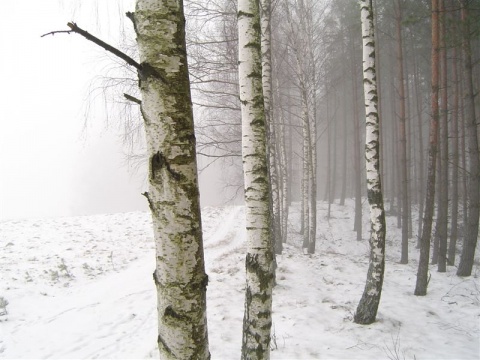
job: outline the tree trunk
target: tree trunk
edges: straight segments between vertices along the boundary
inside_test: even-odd
[[[281,206],[281,231],[282,243],[286,243],[287,237],[289,202],[289,184],[288,160],[286,148],[286,137],[285,124],[287,120],[281,107],[279,110],[280,118],[278,129],[276,133],[277,137],[277,146],[279,157],[279,178]],[[277,98],[280,99],[279,91],[280,87],[278,77],[276,79]]]
[[[356,240],[362,240],[362,211],[361,188],[361,172],[360,139],[360,123],[358,111],[358,101],[357,80],[355,52],[353,37],[353,34],[349,34],[352,36],[351,42],[352,60],[352,83],[353,105],[354,135],[354,139],[353,143],[354,149],[353,153],[354,157],[354,165],[355,175],[354,179],[355,189],[355,210],[354,231],[356,231]]]
[[[420,88],[419,83],[420,83],[416,52],[415,50],[413,53],[414,66],[414,70],[415,80],[414,79],[415,87],[416,108],[418,120],[417,123],[419,143],[418,144],[419,148],[418,152],[419,156],[419,161],[418,165],[419,171],[419,200],[418,221],[417,244],[417,248],[420,248],[420,241],[422,232],[424,205],[425,196],[424,185],[424,175],[425,171],[424,166],[424,154],[423,131],[423,116],[422,97]]]
[[[342,156],[342,182],[340,198],[339,205],[344,206],[345,202],[346,195],[347,181],[347,149],[348,139],[347,112],[347,108],[345,105],[342,112],[343,120],[343,133]],[[345,99],[348,99],[347,83],[348,82],[344,81],[343,86],[343,94]],[[344,57],[346,56],[345,51],[345,46],[342,40],[342,53]]]
[[[158,345],[161,359],[209,359],[206,313],[206,288],[208,280],[204,268],[203,248],[198,187],[193,117],[191,105],[190,88],[186,54],[184,18],[182,2],[137,0],[134,20],[142,70],[139,77],[142,96],[141,110],[145,123],[149,160],[149,190],[146,194],[151,209],[156,247],[156,266],[154,277],[157,290],[158,330]]]
[[[469,162],[468,169],[468,210],[467,223],[465,227],[465,235],[460,262],[457,272],[457,276],[470,276],[472,271],[476,246],[478,238],[479,216],[480,188],[480,164],[478,142],[477,123],[475,109],[475,97],[473,85],[473,77],[472,52],[470,42],[469,9],[469,1],[462,0],[461,4],[462,20],[462,32],[463,38],[462,44],[464,60],[465,100],[464,99],[465,108],[466,134],[467,134]]]
[[[439,83],[439,31],[438,20],[439,16],[438,9],[438,0],[432,0],[432,52],[431,56],[432,60],[431,93],[431,114],[429,140],[429,152],[427,181],[425,207],[425,212],[423,222],[423,230],[420,245],[420,254],[415,291],[415,295],[420,296],[425,296],[427,292],[428,280],[428,272],[430,245],[435,195],[435,181],[438,131],[439,111],[438,103]]]
[[[446,272],[447,243],[448,205],[448,127],[448,98],[447,87],[448,83],[447,74],[447,57],[446,42],[445,38],[446,34],[445,23],[446,19],[445,12],[445,0],[440,0],[439,6],[440,16],[440,40],[441,76],[441,104],[440,119],[441,123],[440,128],[441,133],[439,158],[440,162],[439,193],[439,206],[435,236],[438,240],[438,266],[437,268],[439,272]]]
[[[246,216],[247,251],[246,258],[246,290],[244,319],[243,324],[242,359],[269,359],[270,349],[271,314],[273,278],[273,259],[271,230],[271,218],[269,200],[269,193],[268,164],[266,144],[266,130],[264,104],[262,84],[262,67],[260,21],[260,12],[258,2],[247,0],[238,0],[239,70],[239,83],[242,120],[242,157],[243,161]]]
[[[379,121],[377,107],[378,100],[375,69],[375,55],[372,0],[361,0],[362,33],[363,41],[363,64],[366,125],[366,145],[365,149],[366,165],[367,190],[370,209],[370,221],[371,225],[370,242],[370,256],[367,280],[363,294],[354,316],[354,322],[361,324],[370,324],[375,321],[382,290],[385,262],[385,237],[386,231],[381,180],[379,144]]]
[[[400,264],[408,264],[408,205],[407,207],[408,199],[407,164],[407,156],[406,120],[405,99],[404,70],[403,69],[403,52],[402,29],[401,30],[402,18],[400,0],[397,0],[396,33],[397,31],[397,56],[398,84],[397,91],[399,98],[399,121],[398,125],[399,135],[399,172],[401,177],[400,186],[402,226],[402,238],[401,255]]]
[[[281,207],[278,168],[278,153],[276,150],[276,128],[273,107],[272,82],[271,34],[271,7],[270,0],[260,0],[261,18],[261,40],[262,62],[262,74],[263,92],[265,112],[265,118],[267,129],[267,154],[269,162],[269,179],[271,199],[272,232],[275,254],[281,254],[283,246],[281,231],[281,223],[280,219]]]
[[[453,62],[452,65],[452,80],[454,87],[452,117],[451,131],[452,137],[452,182],[451,186],[452,191],[451,220],[451,229],[449,246],[448,251],[448,265],[453,266],[455,263],[456,251],[456,247],[458,236],[458,226],[459,190],[459,184],[458,180],[459,176],[459,135],[458,118],[459,96],[459,91],[457,53],[457,48],[454,46],[452,53]]]
[[[303,176],[302,183],[303,189],[302,193],[303,221],[303,246],[304,252],[308,251],[309,244],[310,214],[310,199],[309,195],[311,194],[311,179],[310,174],[311,168],[310,164],[311,158],[311,148],[310,150],[311,143],[310,138],[308,102],[307,91],[304,82],[301,87],[302,97],[302,124],[303,146],[303,170],[302,172]]]

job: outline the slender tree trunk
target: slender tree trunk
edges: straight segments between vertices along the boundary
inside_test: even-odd
[[[299,0],[298,4],[300,15],[304,20],[300,23],[305,50],[304,59],[296,58],[299,65],[299,73],[303,84],[302,89],[304,89],[303,94],[306,105],[306,123],[304,123],[304,141],[309,141],[305,145],[306,155],[308,159],[308,197],[309,204],[308,215],[308,237],[304,232],[304,250],[306,245],[308,253],[312,255],[315,251],[316,235],[317,194],[317,152],[316,129],[316,96],[315,92],[316,80],[315,60],[313,51],[311,14],[306,8],[303,0]],[[297,57],[300,53],[297,50]]]
[[[445,20],[446,22],[445,9],[445,0],[440,0],[439,6],[440,16],[440,42],[441,74],[441,108],[440,115],[441,127],[440,125],[441,133],[439,159],[441,163],[440,167],[439,188],[439,207],[437,221],[436,232],[435,237],[438,238],[438,272],[446,272],[447,243],[448,243],[447,235],[448,213],[448,123],[448,96],[447,87],[448,83],[447,72],[447,53],[445,35],[446,37]]]
[[[161,359],[209,359],[206,313],[206,288],[208,280],[204,269],[203,248],[197,174],[194,128],[186,53],[183,2],[159,0],[137,0],[134,20],[141,63],[140,86],[142,97],[141,107],[145,125],[149,159],[149,190],[146,194],[151,209],[156,247],[156,267],[154,278],[157,290],[158,330],[158,345]]]
[[[337,150],[338,128],[338,124],[337,117],[335,116],[334,120],[333,139],[336,141],[333,141],[333,152],[332,157],[333,161],[333,165],[331,181],[330,194],[329,204],[333,203],[335,199],[337,180],[338,182],[337,171]],[[338,103],[333,103],[336,105]],[[336,91],[335,94],[336,95]]]
[[[419,84],[419,74],[416,53],[416,51],[413,51],[414,68],[415,82],[415,90],[416,106],[418,121],[417,123],[418,127],[419,149],[418,151],[419,155],[419,162],[418,166],[419,170],[419,199],[418,222],[417,244],[417,248],[420,248],[420,242],[422,231],[423,225],[424,201],[425,197],[424,184],[424,175],[425,171],[424,166],[424,154],[423,131],[423,116],[422,97]]]
[[[345,202],[346,195],[347,181],[347,143],[348,138],[347,115],[347,107],[344,105],[342,114],[343,118],[343,133],[342,156],[342,184],[339,205],[344,206]],[[348,98],[347,91],[347,82],[344,78],[343,85],[343,90],[344,98],[346,99]],[[342,54],[346,57],[345,50],[345,46],[342,40]]]
[[[247,0],[238,0],[238,9],[239,65],[239,83],[242,118],[242,154],[244,173],[247,245],[246,264],[246,289],[244,319],[243,324],[242,359],[269,359],[270,349],[271,315],[273,279],[273,259],[271,230],[271,218],[269,200],[268,162],[266,144],[266,130],[264,104],[262,84],[262,67],[260,21],[260,11],[258,2]]]
[[[458,219],[459,197],[458,188],[459,190],[459,184],[458,180],[459,176],[459,136],[458,117],[459,95],[459,91],[457,55],[457,48],[454,46],[452,53],[453,62],[452,65],[452,80],[454,87],[452,117],[451,131],[452,137],[452,191],[451,222],[451,229],[449,246],[448,251],[448,265],[452,266],[455,264],[456,250],[456,245],[458,237]]]
[[[480,165],[477,126],[473,82],[472,50],[470,45],[469,4],[469,0],[462,0],[461,4],[462,20],[462,31],[463,39],[462,44],[464,60],[465,100],[465,115],[467,135],[469,160],[468,167],[468,212],[465,235],[460,262],[457,272],[457,276],[469,276],[471,275],[476,247],[478,239],[480,191]]]
[[[330,108],[329,103],[328,88],[327,93],[325,97],[326,108],[327,130],[326,128],[327,134],[326,146],[327,148],[327,166],[326,175],[327,173],[325,187],[324,200],[330,204],[331,200],[331,188],[332,170],[331,172],[332,162],[331,160],[332,156],[332,150],[331,152],[332,140],[331,142],[332,132],[330,126]],[[330,216],[330,212],[327,215],[328,219]]]
[[[310,163],[311,159],[311,152],[310,148],[311,144],[310,138],[308,102],[307,92],[305,84],[301,87],[302,97],[302,123],[303,145],[303,177],[302,181],[303,189],[302,193],[303,221],[303,246],[304,252],[308,251],[309,244],[310,214],[310,200],[309,196],[311,193],[310,173],[311,169]]]
[[[271,5],[270,0],[260,0],[261,18],[261,38],[262,60],[262,76],[263,92],[265,112],[265,118],[267,129],[267,154],[269,162],[269,179],[271,199],[272,225],[272,232],[275,254],[281,254],[283,246],[281,231],[281,223],[280,219],[281,207],[278,168],[278,153],[276,150],[276,123],[274,115],[272,88],[272,67],[271,44]]]
[[[361,167],[360,144],[360,123],[358,111],[358,100],[357,81],[355,51],[353,37],[352,35],[351,46],[352,44],[352,84],[353,104],[354,134],[354,139],[353,143],[354,149],[353,153],[354,157],[354,163],[355,177],[354,181],[355,187],[355,210],[354,231],[356,231],[356,240],[362,240],[362,211],[361,188]]]
[[[287,239],[288,218],[289,212],[289,177],[288,166],[289,168],[286,146],[286,138],[285,123],[288,122],[283,110],[280,107],[280,118],[277,135],[277,141],[279,157],[279,171],[281,202],[281,229],[282,243],[286,243]],[[277,94],[279,94],[280,87],[278,78],[277,76],[276,81]],[[280,100],[280,94],[276,97]]]
[[[381,295],[384,275],[385,259],[385,237],[386,231],[381,179],[379,144],[379,121],[377,107],[378,100],[375,69],[375,54],[372,0],[364,0],[360,1],[361,9],[363,48],[363,64],[366,125],[366,145],[365,149],[366,165],[367,190],[370,209],[370,221],[371,225],[370,240],[370,256],[368,273],[365,288],[354,317],[355,322],[361,324],[370,324],[375,321]]]
[[[399,121],[398,125],[399,135],[399,156],[400,174],[401,178],[400,185],[401,206],[402,210],[402,243],[400,264],[408,264],[408,205],[407,207],[408,199],[407,164],[407,148],[406,125],[405,92],[403,62],[403,45],[401,23],[402,25],[402,18],[400,0],[397,0],[397,16],[396,21],[397,43],[397,55],[398,85],[397,90],[399,98]]]
[[[435,196],[435,180],[437,149],[439,110],[438,104],[439,82],[439,49],[438,0],[432,0],[432,53],[431,57],[432,69],[431,83],[432,87],[431,96],[431,115],[429,141],[429,152],[427,182],[426,193],[425,209],[423,229],[420,245],[420,254],[415,291],[415,295],[420,296],[425,296],[427,292],[428,282],[428,272],[430,244]]]
[[[468,194],[467,187],[467,182],[468,178],[467,173],[467,161],[466,126],[464,99],[464,96],[461,96],[460,99],[460,126],[461,131],[460,144],[461,153],[462,169],[462,181],[461,185],[462,193],[462,223],[463,221],[462,228],[463,240],[465,240],[465,236],[468,219],[468,203],[467,198]],[[463,76],[460,76],[460,89],[464,89],[464,83]]]

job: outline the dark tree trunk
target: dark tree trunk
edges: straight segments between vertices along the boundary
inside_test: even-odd
[[[408,264],[408,227],[409,223],[408,218],[408,193],[407,170],[407,148],[406,125],[405,94],[403,59],[402,22],[402,18],[400,0],[397,0],[396,32],[397,34],[397,58],[398,82],[397,91],[399,99],[399,121],[398,125],[399,143],[398,153],[399,157],[399,165],[401,179],[400,184],[401,207],[402,225],[402,243],[400,264]]]
[[[420,248],[420,241],[422,232],[423,224],[424,200],[425,200],[424,196],[424,175],[425,171],[424,166],[424,154],[423,131],[422,115],[423,111],[422,104],[422,96],[419,83],[419,74],[416,53],[414,50],[413,55],[414,64],[415,84],[415,90],[416,106],[418,121],[417,123],[418,127],[418,135],[419,141],[418,145],[419,147],[418,151],[419,155],[418,169],[419,181],[419,198],[418,223],[417,244],[417,248]]]
[[[445,23],[446,19],[445,12],[445,0],[440,0],[440,45],[440,56],[442,65],[441,70],[441,112],[440,110],[441,132],[440,147],[441,149],[439,158],[441,163],[440,167],[439,190],[439,208],[437,220],[436,234],[435,236],[438,240],[439,245],[438,250],[438,272],[446,272],[447,241],[448,207],[448,94],[447,87],[448,83],[447,74],[447,63],[446,34]]]
[[[464,60],[465,100],[465,112],[466,130],[468,145],[469,164],[468,169],[468,211],[467,222],[465,228],[465,235],[460,262],[457,272],[457,276],[470,276],[472,271],[476,246],[478,238],[479,214],[480,190],[480,168],[477,126],[474,97],[475,96],[473,86],[472,53],[470,44],[469,11],[469,2],[466,0],[461,1],[462,23],[463,26],[462,31],[463,39],[462,44]]]
[[[457,50],[454,46],[452,53],[453,62],[452,65],[452,80],[454,87],[452,117],[451,131],[452,137],[452,183],[451,187],[452,191],[451,220],[451,229],[449,246],[448,251],[448,265],[452,266],[455,264],[456,250],[456,246],[458,235],[458,219],[459,197],[458,191],[459,163],[459,155],[458,148],[459,140],[458,117],[459,95],[458,73],[457,68],[458,67],[457,60]]]
[[[438,104],[439,82],[439,51],[438,0],[432,0],[432,52],[431,56],[432,70],[431,83],[432,87],[431,94],[431,115],[429,141],[429,154],[426,195],[424,221],[421,241],[420,246],[420,254],[415,291],[415,295],[420,296],[425,296],[427,292],[428,280],[428,272],[431,232],[433,216],[435,195],[435,180],[437,148],[439,111]]]

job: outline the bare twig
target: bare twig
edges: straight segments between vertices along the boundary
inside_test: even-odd
[[[140,80],[147,78],[148,76],[152,76],[166,83],[165,78],[153,67],[149,63],[144,63],[140,64],[133,59],[129,56],[116,48],[110,45],[77,26],[75,22],[70,22],[66,25],[72,30],[53,31],[45,34],[40,37],[43,37],[49,35],[54,35],[58,33],[65,33],[69,34],[72,32],[76,33],[91,41],[101,47],[123,60],[128,64],[136,68],[139,74]]]
[[[54,31],[45,34],[40,37],[43,37],[49,35],[54,35],[58,33],[66,33],[70,34],[72,32],[76,33],[82,36],[88,40],[93,42],[99,46],[110,52],[123,60],[140,71],[144,70],[143,69],[142,65],[137,62],[126,54],[114,47],[108,44],[84,30],[77,26],[77,24],[73,22],[70,22],[66,25],[72,30]]]

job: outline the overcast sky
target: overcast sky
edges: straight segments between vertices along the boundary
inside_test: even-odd
[[[42,34],[55,30],[67,30],[66,23],[73,20],[80,26],[114,45],[118,45],[120,29],[131,25],[123,20],[125,12],[134,8],[134,0],[114,1],[82,0],[17,0],[1,2],[0,38],[2,49],[0,60],[0,73],[2,81],[2,90],[0,110],[0,220],[13,218],[66,216],[97,213],[129,211],[146,208],[145,200],[140,194],[145,188],[145,175],[135,174],[125,166],[124,150],[119,139],[120,133],[114,119],[109,119],[110,128],[106,126],[104,107],[97,101],[93,108],[87,108],[90,100],[88,95],[92,80],[107,66],[101,61],[104,51],[77,35],[59,34],[42,38]]]

